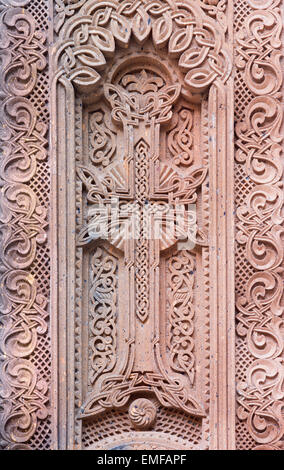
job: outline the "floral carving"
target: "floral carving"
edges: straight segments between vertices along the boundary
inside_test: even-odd
[[[258,450],[275,450],[283,448],[284,423],[283,418],[283,212],[282,116],[281,97],[282,76],[280,64],[281,34],[280,0],[245,0],[246,15],[237,36],[237,68],[244,80],[251,97],[243,118],[236,127],[237,141],[236,163],[243,165],[249,194],[237,209],[237,242],[253,271],[246,285],[245,293],[237,298],[237,334],[245,340],[252,360],[245,379],[238,384],[238,417],[245,422]],[[1,400],[0,422],[3,445],[9,449],[27,449],[40,421],[47,418],[48,386],[32,359],[37,344],[48,330],[47,298],[41,294],[31,268],[46,241],[47,213],[31,182],[37,174],[39,164],[46,159],[47,129],[30,97],[46,64],[46,38],[27,9],[32,0],[1,0],[0,10],[1,104],[0,220],[1,332]],[[133,127],[135,133],[142,121],[148,126],[152,120],[160,127],[172,120],[172,107],[181,95],[192,98],[192,94],[206,91],[213,82],[226,83],[231,71],[231,58],[224,40],[228,27],[226,12],[227,0],[186,0],[182,2],[169,0],[130,0],[124,1],[54,0],[55,28],[59,38],[54,54],[57,78],[66,77],[80,92],[87,93],[101,86],[104,71],[118,47],[127,49],[131,40],[142,46],[151,38],[157,51],[164,48],[185,76],[181,91],[173,82],[171,88],[142,71],[138,81],[133,72],[121,83],[107,84],[103,91],[111,109],[112,118],[117,128]],[[115,331],[117,273],[116,258],[96,245],[91,262],[92,270],[90,299],[92,320],[90,326],[96,340],[90,342],[92,350],[90,383],[94,386],[99,375],[107,374],[115,369],[116,336]],[[123,406],[137,393],[152,393],[164,406],[203,416],[203,410],[198,400],[183,387],[183,380],[170,380],[164,372],[137,373],[129,367],[125,373],[106,377],[101,382],[100,394],[92,395],[82,408],[80,417],[88,417],[105,409]],[[124,169],[115,163],[116,133],[109,127],[103,106],[95,111],[90,121],[89,159],[92,165],[77,167],[79,178],[87,192],[87,205],[100,200],[107,204],[112,195],[119,194],[127,203],[133,199]],[[191,136],[191,111],[185,107],[178,112],[176,127],[167,133],[171,165],[161,164],[157,173],[158,201],[160,197],[174,204],[195,202],[199,188],[205,180],[207,168],[189,168],[194,163]],[[170,269],[173,328],[170,337],[172,371],[187,375],[194,383],[193,309],[192,305],[194,274],[194,259],[184,251],[182,259],[190,271],[183,269],[173,257]],[[152,274],[159,265],[159,251],[173,245],[173,240],[168,240],[156,250],[154,260],[147,258],[148,244],[143,237],[137,243],[137,259],[129,259],[127,249],[123,267],[130,272],[137,268],[135,276],[144,278],[133,302],[138,308],[134,311],[144,328],[151,315],[152,306],[144,300]],[[147,202],[151,190],[147,186],[150,156],[157,158],[159,143],[154,144],[140,135],[127,158],[129,174],[140,179],[134,191],[141,206]],[[155,418],[154,404],[148,399],[138,399],[130,404],[131,415],[137,429],[147,429]],[[133,360],[133,335],[124,339],[129,352],[129,364]],[[79,244],[83,248],[94,240],[86,236],[86,225]],[[112,253],[126,249],[119,240],[112,240]],[[158,341],[155,337],[152,344],[160,369]],[[138,95],[144,74],[145,93]],[[154,92],[148,94],[147,86],[156,86]],[[155,209],[156,200],[148,204]],[[97,170],[103,166],[100,179]],[[190,170],[181,176],[180,170]],[[182,354],[185,342],[187,354]],[[184,317],[188,323],[184,330]]]
[[[170,332],[169,346],[170,350],[170,359],[173,370],[187,374],[192,384],[194,380],[194,365],[195,361],[194,352],[194,341],[193,337],[194,327],[193,319],[194,315],[193,295],[194,273],[195,269],[194,262],[194,257],[190,252],[183,250],[177,255],[170,258],[168,267],[169,273],[169,278],[170,294],[169,298],[170,310],[169,314]]]
[[[3,157],[1,163],[1,179],[6,182],[27,183],[35,174],[38,161],[43,161],[46,157],[46,152],[45,147],[47,142],[45,136],[47,130],[45,124],[39,120],[35,118],[36,114],[35,109],[27,98],[9,96],[4,99],[1,109],[1,120],[3,123],[3,128],[1,136],[3,152]]]
[[[245,120],[236,124],[237,143],[238,149],[236,153],[236,158],[238,162],[246,164],[246,172],[253,182],[259,184],[275,184],[281,177],[282,170],[280,157],[281,149],[281,142],[280,127],[282,122],[281,105],[279,101],[271,96],[266,96],[265,98],[261,97],[254,98],[248,106]]]
[[[91,384],[95,382],[99,375],[111,371],[116,363],[116,301],[117,295],[116,291],[117,287],[117,263],[114,257],[105,253],[102,248],[97,247],[91,261],[91,287],[90,291],[91,317],[90,325],[91,335],[90,345],[91,349],[91,373],[88,378]]]
[[[66,19],[67,18],[73,16],[75,12],[79,9],[85,4],[87,0],[55,0],[55,5],[54,28],[57,33],[58,32],[64,23]]]
[[[3,185],[2,190],[1,200],[3,211],[8,216],[3,221],[4,223],[0,225],[1,233],[1,238],[0,245],[3,258],[0,263],[0,267],[8,267],[24,269],[31,265],[35,257],[37,245],[46,242],[46,236],[45,232],[46,222],[46,212],[44,208],[38,204],[37,198],[32,190],[23,184],[13,184]]]
[[[209,121],[213,128],[212,110],[216,103],[217,126],[225,127],[227,91],[224,85],[230,74],[230,54],[225,44],[225,35],[227,24],[225,16],[226,2],[212,0],[175,2],[167,1],[79,1],[55,0],[55,11],[59,20],[56,27],[59,37],[54,53],[56,77],[60,83],[59,97],[65,92],[73,97],[72,84],[76,90],[78,100],[82,99],[82,107],[95,96],[88,92],[98,91],[96,98],[109,103],[114,124],[118,130],[118,143],[126,153],[116,158],[117,149],[108,161],[109,154],[94,168],[84,153],[77,168],[77,185],[86,197],[81,206],[85,218],[79,222],[84,224],[78,238],[79,252],[84,253],[97,243],[88,234],[86,210],[95,202],[102,201],[107,207],[112,196],[117,195],[127,204],[136,199],[135,174],[136,167],[135,155],[139,155],[153,164],[149,173],[155,176],[155,183],[150,189],[146,187],[144,196],[154,196],[158,202],[162,199],[175,204],[181,203],[188,204],[196,200],[197,190],[205,180],[207,168],[191,168],[191,155],[180,144],[186,136],[180,134],[175,142],[173,133],[172,160],[165,166],[162,158],[159,167],[159,139],[160,127],[170,122],[172,105],[177,101],[180,92],[183,97],[198,99],[191,94],[206,91],[214,83],[210,91]],[[125,286],[125,297],[132,292],[131,302],[125,301],[123,318],[129,316],[130,328],[121,334],[125,347],[119,367],[115,368],[105,381],[100,380],[96,392],[85,400],[80,417],[84,418],[108,408],[123,406],[135,393],[143,394],[150,390],[160,402],[167,406],[198,414],[200,410],[200,403],[192,396],[182,399],[183,387],[178,390],[162,369],[162,362],[159,358],[159,338],[151,337],[156,373],[146,374],[150,361],[145,365],[136,356],[135,334],[140,330],[140,340],[150,335],[148,325],[158,302],[159,293],[152,290],[151,286],[158,282],[161,246],[156,243],[152,258],[142,258],[149,269],[150,303],[145,308],[146,314],[138,315],[134,284],[134,273],[138,275],[137,260],[130,254],[139,247],[135,240],[132,245],[111,239],[104,245],[110,244],[112,253],[120,253],[119,268],[123,273],[122,281]],[[113,80],[112,57],[116,57],[117,47],[128,49],[130,41],[146,48],[153,42],[157,53],[167,53],[170,57],[169,64],[179,64],[178,74],[182,85],[176,97],[173,88],[158,95],[164,108],[160,114],[154,99],[158,94],[156,89],[148,103],[141,95],[137,100],[137,90],[130,90],[125,83]],[[214,132],[211,128],[209,142],[210,151],[214,149]],[[184,366],[182,375],[175,371],[174,377],[181,377],[181,382],[187,383]],[[96,147],[97,142],[94,146],[99,160],[106,148]],[[83,110],[84,123],[88,122],[87,111]],[[129,65],[131,61],[130,52],[126,49]],[[201,139],[196,140],[194,151],[196,150]],[[140,170],[147,173],[148,169],[146,165]],[[178,125],[182,127],[183,114]],[[141,197],[142,204],[149,199]],[[147,134],[151,125],[152,135]],[[170,85],[176,86],[176,79]],[[134,87],[135,81],[128,84]],[[166,247],[172,246],[172,240]],[[102,162],[107,162],[104,169]],[[214,92],[216,100],[213,105]],[[130,75],[134,75],[132,68]],[[170,82],[167,75],[166,82]]]
[[[128,410],[129,418],[131,421],[135,428],[144,430],[149,429],[153,426],[156,417],[157,409],[156,405],[150,400],[142,398],[134,400],[129,407],[129,412]]]
[[[1,413],[1,424],[3,439],[9,442],[24,443],[33,435],[36,429],[38,419],[45,419],[48,413],[46,408],[47,396],[47,383],[39,378],[36,368],[32,365],[30,361],[22,358],[4,361],[1,368],[2,377],[4,377],[3,383],[2,398],[3,413]]]
[[[280,38],[282,26],[281,19],[277,10],[267,10],[258,11],[249,15],[245,20],[243,29],[240,30],[237,36],[238,47],[237,48],[237,59],[236,64],[239,69],[244,71],[246,82],[250,90],[256,95],[267,95],[277,92],[280,88],[282,81],[282,75],[280,65],[281,49],[281,38]]]
[[[241,244],[245,244],[248,258],[250,262],[256,269],[263,270],[276,268],[281,264],[283,257],[283,240],[284,228],[280,225],[283,221],[283,217],[280,212],[283,206],[283,188],[281,183],[275,186],[261,185],[256,186],[248,197],[247,204],[238,208],[237,213],[240,222],[238,224],[239,231],[237,234],[237,241]]]
[[[281,332],[283,309],[281,302],[283,294],[283,287],[281,281],[281,276],[284,270],[280,268],[274,272],[256,273],[251,277],[246,293],[246,297],[239,297],[237,301],[237,305],[239,312],[237,316],[238,322],[238,334],[242,336],[246,336],[249,346],[250,351],[258,358],[275,358],[281,353],[282,347]]]
[[[200,3],[201,3],[201,7],[208,15],[217,20],[220,25],[225,32],[227,29],[227,19],[226,12],[227,4],[227,0],[201,0]]]
[[[249,433],[257,444],[255,449],[262,450],[280,449],[284,432],[283,413],[283,385],[284,375],[283,352],[283,234],[283,185],[282,181],[283,167],[281,156],[283,136],[280,132],[283,116],[279,92],[282,82],[282,73],[279,60],[281,43],[280,37],[282,26],[278,8],[280,0],[247,0],[253,10],[246,18],[237,36],[238,47],[237,66],[242,72],[246,84],[254,96],[246,107],[244,119],[236,125],[237,139],[236,161],[244,165],[247,180],[253,183],[244,204],[237,209],[238,222],[237,242],[246,247],[246,258],[254,270],[247,283],[245,293],[237,297],[237,334],[246,340],[247,347],[252,357],[251,364],[248,368],[245,381],[238,383],[238,416],[241,421],[246,420]]]
[[[173,270],[170,282],[173,290],[172,298],[173,310],[170,314],[172,346],[171,364],[175,379],[166,371],[159,356],[159,341],[153,346],[153,334],[157,335],[156,317],[158,313],[154,301],[159,283],[160,252],[176,244],[179,236],[172,233],[169,238],[162,229],[161,241],[155,234],[153,228],[157,220],[164,220],[168,208],[167,201],[174,204],[182,202],[187,204],[196,200],[196,192],[206,176],[207,168],[200,167],[186,168],[186,173],[183,177],[173,168],[160,162],[160,143],[163,125],[169,125],[173,116],[173,107],[180,96],[180,87],[167,82],[162,74],[138,65],[134,71],[123,65],[123,72],[114,83],[105,83],[104,88],[105,97],[111,109],[112,120],[116,124],[115,139],[123,136],[124,144],[121,160],[118,147],[114,145],[113,161],[105,166],[102,158],[99,172],[95,173],[92,166],[78,166],[77,173],[86,190],[87,222],[79,229],[78,246],[85,246],[95,239],[101,240],[102,234],[90,230],[94,209],[99,201],[104,207],[104,218],[105,226],[103,238],[107,238],[111,246],[119,249],[123,257],[122,276],[128,279],[129,291],[127,287],[123,296],[126,314],[118,314],[117,324],[121,326],[115,332],[115,291],[117,287],[113,264],[110,255],[102,264],[102,249],[98,248],[92,262],[98,271],[92,279],[91,298],[95,297],[95,328],[92,320],[91,327],[95,339],[91,341],[91,384],[100,375],[106,374],[98,381],[98,387],[91,388],[81,408],[79,418],[86,418],[109,408],[116,408],[125,405],[134,393],[150,392],[166,407],[180,408],[187,413],[202,416],[204,412],[197,399],[185,388],[183,376],[179,381],[178,374],[186,374],[193,381],[192,327],[193,314],[186,304],[192,300],[192,289],[184,296],[184,292],[191,283],[186,271],[191,263],[189,255],[182,253],[181,281],[176,283],[178,259],[171,266]],[[172,151],[185,143],[182,136],[188,137],[191,119],[186,110],[186,116],[182,113],[177,128],[182,130],[177,138],[172,134]],[[126,364],[120,373],[122,360],[115,360],[116,343],[115,336],[127,335],[128,326],[121,333],[123,321],[129,321],[132,332],[124,347],[120,341],[118,348],[126,348],[124,355]],[[130,220],[131,204],[139,215],[139,226],[124,236],[125,221]],[[151,423],[140,421],[141,413],[147,412],[150,405],[145,408],[143,403],[143,412],[134,410],[136,427],[147,427]],[[109,217],[114,198],[121,199],[117,207],[117,216],[115,220]],[[188,166],[187,158],[183,156],[184,167]],[[184,232],[182,239],[188,240]]]
[[[152,392],[162,405],[168,408],[182,409],[190,415],[204,416],[204,411],[199,404],[189,393],[180,380],[177,379],[173,380],[165,379],[161,374],[147,373],[138,373],[132,372],[128,377],[120,376],[110,377],[103,380],[100,394],[92,392],[82,406],[80,412],[79,418],[87,418],[97,414],[108,408],[119,408],[126,405],[132,394],[141,392],[143,393]]]
[[[191,131],[192,127],[192,114],[189,109],[184,108],[178,112],[178,121],[176,126],[169,134],[168,139],[168,143],[170,151],[173,157],[174,163],[177,165],[182,165],[187,166],[191,165],[193,160],[193,156],[192,147],[193,139]]]
[[[0,46],[0,57],[2,68],[0,83],[1,93],[1,107],[0,111],[1,129],[0,138],[2,154],[0,165],[0,184],[1,188],[0,203],[0,241],[1,261],[0,265],[1,287],[1,332],[0,339],[1,353],[1,373],[2,389],[0,393],[2,404],[0,419],[3,446],[7,448],[29,448],[26,444],[36,431],[38,421],[47,418],[48,385],[31,360],[40,336],[47,334],[47,299],[38,290],[37,282],[31,272],[31,266],[37,256],[38,247],[46,242],[47,211],[40,202],[33,189],[29,184],[36,173],[38,163],[46,160],[46,126],[40,119],[29,97],[37,82],[38,75],[46,66],[45,34],[36,30],[36,23],[32,15],[22,8],[28,4],[28,0],[5,0],[2,4],[0,18],[1,37]]]
[[[130,240],[115,236],[109,214],[112,198],[117,197],[123,202],[118,207],[116,222],[121,228],[128,216],[127,210],[134,201],[140,208],[173,205],[175,210],[179,204],[187,206],[197,201],[197,192],[207,176],[207,168],[193,163],[185,141],[190,131],[190,120],[187,110],[179,115],[178,129],[183,131],[176,136],[171,135],[173,156],[168,165],[160,157],[160,143],[163,126],[172,126],[173,106],[181,95],[187,99],[198,101],[215,81],[223,90],[231,72],[231,56],[225,40],[226,22],[221,20],[226,2],[210,5],[205,2],[187,0],[180,2],[143,0],[139,1],[103,2],[90,0],[79,5],[71,19],[66,19],[75,3],[57,1],[58,11],[61,15],[57,29],[59,39],[53,55],[56,78],[59,82],[74,86],[75,92],[84,99],[93,93],[109,105],[112,122],[116,128],[118,145],[108,165],[97,164],[101,171],[95,171],[91,163],[82,158],[77,173],[86,198],[83,204],[85,210],[83,223],[78,229],[77,246],[87,251],[87,245],[101,237],[89,231],[91,221],[89,209],[99,201],[106,209],[106,228],[110,245],[121,253],[120,267],[125,283],[123,318],[129,322],[120,332],[121,359],[112,371],[98,381],[98,387],[86,396],[78,417],[84,419],[108,409],[124,406],[135,393],[151,393],[163,406],[182,410],[188,414],[204,416],[204,410],[194,390],[189,391],[185,368],[192,369],[186,356],[180,353],[179,358],[183,364],[182,371],[165,368],[161,356],[158,336],[159,273],[161,252],[177,244],[177,238],[167,238],[163,232],[162,240],[145,240],[144,233],[140,237]],[[124,60],[118,60],[116,72],[112,66],[118,47],[128,49],[131,41],[138,56],[142,54],[134,45],[145,46],[150,39],[157,52],[144,53],[143,62],[133,54],[133,65],[128,50]],[[167,55],[167,61],[179,76],[182,86],[178,86],[166,64],[154,59],[161,54]],[[144,55],[149,55],[151,65],[147,67]],[[206,244],[205,237],[200,237],[200,245]],[[122,314],[117,322],[123,323]],[[165,213],[161,217],[164,224]],[[188,239],[184,234],[180,239]],[[192,370],[188,373],[192,379]]]
[[[90,134],[91,146],[92,148],[90,158],[92,162],[96,165],[101,163],[103,166],[107,166],[110,162],[112,158],[115,151],[115,137],[114,132],[109,130],[106,124],[105,120],[105,116],[103,110],[99,109],[92,114],[90,120],[90,124],[91,136]]]
[[[283,409],[283,382],[284,378],[283,371],[283,363],[281,359],[262,359],[253,363],[248,372],[246,382],[239,384],[238,390],[240,395],[239,402],[240,406],[238,410],[239,419],[246,419],[248,424],[249,430],[255,441],[261,444],[271,444],[276,443],[282,438],[284,430]]]
[[[33,17],[28,13],[20,8],[13,8],[2,11],[1,37],[1,59],[3,70],[1,84],[1,90],[8,94],[18,96],[26,96],[31,92],[35,85],[38,71],[42,71],[46,67],[45,50],[45,34],[36,30]]]

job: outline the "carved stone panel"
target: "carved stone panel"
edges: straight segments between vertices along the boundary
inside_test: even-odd
[[[86,370],[86,381],[77,418],[83,420],[83,437],[85,430],[85,421],[92,419],[95,430],[98,415],[119,410],[129,418],[129,432],[154,429],[158,411],[169,409],[183,413],[185,419],[195,417],[200,428],[206,414],[202,396],[203,364],[206,359],[195,328],[204,328],[208,315],[196,286],[206,287],[201,265],[208,250],[207,234],[201,228],[205,214],[202,205],[202,186],[209,182],[206,158],[197,152],[201,136],[200,116],[201,106],[192,104],[181,96],[181,86],[175,82],[175,68],[166,66],[152,48],[133,44],[131,54],[117,54],[114,65],[110,64],[100,99],[93,104],[77,106],[82,110],[82,149],[78,149],[77,162],[77,195],[82,204],[77,232],[77,249],[81,262],[77,281],[82,287],[82,297],[90,300],[83,303],[83,351],[82,368]]]
[[[236,136],[236,152],[235,181],[239,189],[236,199],[237,216],[236,231],[236,304],[237,309],[236,324],[237,407],[236,438],[237,448],[268,450],[283,449],[283,435],[284,431],[283,414],[283,222],[283,132],[282,73],[280,64],[282,19],[280,8],[282,1],[262,2],[249,0],[240,4],[236,12],[236,92],[235,96]],[[239,18],[245,8],[245,22]]]
[[[219,400],[234,401],[234,387],[227,384],[233,379],[232,372],[210,364],[210,353],[216,358],[220,348],[233,341],[233,333],[224,341],[224,335],[233,320],[233,301],[225,299],[233,288],[233,277],[224,265],[233,264],[231,244],[227,231],[233,229],[232,214],[225,221],[222,213],[232,206],[232,194],[228,190],[232,176],[232,148],[227,137],[232,126],[231,79],[232,62],[224,27],[217,22],[213,7],[207,17],[205,5],[190,1],[176,4],[156,2],[93,2],[87,2],[57,29],[59,37],[53,51],[54,95],[53,115],[57,117],[57,130],[53,132],[53,154],[62,156],[57,161],[58,209],[63,225],[58,227],[58,282],[64,294],[52,308],[60,310],[59,329],[68,326],[64,342],[57,345],[67,361],[72,357],[72,371],[59,367],[60,376],[67,378],[58,382],[59,396],[65,397],[67,388],[74,387],[74,401],[67,403],[69,441],[60,445],[90,448],[124,445],[136,448],[143,437],[145,449],[153,447],[153,438],[159,448],[205,448],[233,445],[233,416],[224,410],[226,418],[220,421]],[[210,435],[215,426],[222,428],[219,435]],[[65,258],[66,245],[69,256]]]
[[[0,146],[0,221],[1,328],[0,333],[0,446],[6,449],[279,449],[283,447],[283,208],[281,27],[280,0],[0,0]]]

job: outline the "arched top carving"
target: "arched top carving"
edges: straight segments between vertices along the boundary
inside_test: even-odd
[[[158,0],[129,0],[119,1],[107,0],[103,1],[89,0],[63,26],[59,34],[60,40],[55,56],[56,79],[65,76],[80,92],[87,93],[94,91],[101,82],[101,72],[106,65],[108,59],[114,55],[117,47],[127,49],[132,37],[139,45],[143,45],[151,36],[156,49],[167,49],[169,57],[178,61],[178,65],[184,76],[184,86],[189,93],[197,94],[206,91],[215,80],[226,83],[231,71],[231,60],[225,40],[224,32],[218,23],[204,13],[199,2],[190,0],[178,1],[167,0],[162,2]]]

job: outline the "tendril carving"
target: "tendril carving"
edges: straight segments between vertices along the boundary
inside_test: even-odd
[[[284,233],[283,220],[283,165],[281,159],[281,143],[284,137],[280,132],[283,116],[279,93],[282,81],[282,73],[279,60],[281,53],[281,35],[282,22],[278,11],[279,0],[247,0],[252,9],[244,21],[243,26],[237,35],[237,58],[236,65],[243,74],[243,79],[253,96],[246,108],[244,119],[237,124],[236,131],[238,137],[236,159],[239,164],[244,165],[245,174],[251,188],[244,203],[237,210],[238,222],[237,243],[245,246],[246,259],[254,271],[249,278],[244,292],[237,297],[237,334],[244,339],[251,357],[251,362],[246,373],[246,378],[238,384],[238,400],[239,406],[237,413],[240,420],[246,420],[248,431],[256,443],[255,449],[279,449],[284,435],[283,408],[283,379],[284,375],[283,352],[283,239]]]

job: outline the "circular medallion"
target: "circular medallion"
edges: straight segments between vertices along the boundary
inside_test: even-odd
[[[156,417],[157,410],[155,404],[149,400],[144,398],[138,398],[130,404],[128,412],[129,418],[134,427],[138,429],[144,429],[142,430],[150,429],[153,425],[155,421]]]

